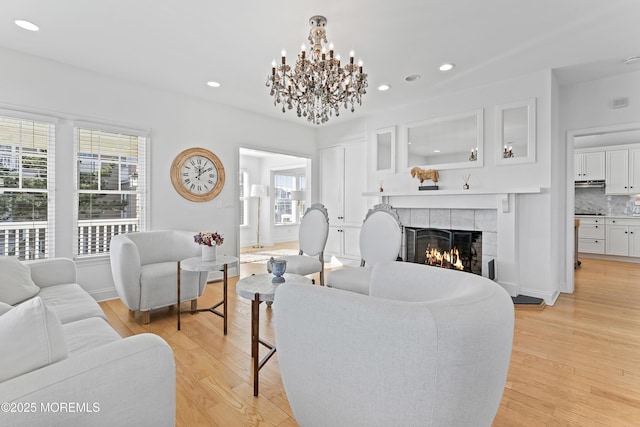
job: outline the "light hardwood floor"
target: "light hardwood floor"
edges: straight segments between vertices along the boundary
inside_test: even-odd
[[[583,259],[582,267],[576,272],[576,291],[573,295],[562,294],[554,306],[547,306],[543,311],[517,310],[512,358],[504,395],[493,426],[640,426],[640,265]],[[229,320],[227,337],[222,334],[222,319],[209,313],[182,316],[182,331],[176,331],[175,309],[154,310],[150,325],[141,325],[118,299],[101,303],[111,324],[124,336],[146,332],[153,332],[163,337],[174,349],[177,371],[177,426],[296,426],[279,374],[277,354],[260,371],[260,394],[257,398],[252,395],[250,344],[250,302],[236,296],[235,287],[238,278],[231,278],[229,289]],[[274,343],[271,310],[261,305],[261,336]],[[211,283],[198,302],[202,307],[221,299],[221,283]],[[264,264],[241,264],[241,277],[265,271]]]

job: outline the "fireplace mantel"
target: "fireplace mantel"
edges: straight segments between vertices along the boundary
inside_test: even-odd
[[[422,191],[414,190],[394,191],[372,192],[365,192],[361,194],[365,197],[377,197],[382,198],[382,201],[391,205],[397,208],[420,208],[425,207],[436,208],[440,207],[445,208],[452,208],[499,209],[504,213],[509,212],[509,204],[510,195],[526,194],[538,194],[543,192],[542,187],[535,187],[533,188],[528,188],[497,190],[485,189],[453,190],[428,190]]]
[[[512,189],[501,190],[481,189],[457,190],[426,190],[422,191],[414,190],[372,192],[366,192],[362,193],[363,196],[368,197],[402,196],[425,196],[429,197],[434,196],[469,195],[487,195],[510,194],[533,194],[542,192],[542,187],[536,187],[534,188]]]

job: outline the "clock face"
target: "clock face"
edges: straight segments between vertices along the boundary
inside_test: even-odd
[[[224,184],[225,175],[223,166],[218,157],[210,151],[200,148],[194,148],[183,151],[174,160],[171,169],[171,179],[174,187],[178,193],[189,200],[196,201],[205,201],[211,199],[220,193]]]
[[[182,185],[192,193],[201,195],[212,191],[218,181],[218,171],[214,163],[206,157],[201,155],[195,155],[186,159],[180,170]]]

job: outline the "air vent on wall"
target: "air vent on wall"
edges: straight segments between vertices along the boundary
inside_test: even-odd
[[[628,103],[629,99],[628,97],[624,97],[620,98],[617,98],[613,99],[612,106],[613,109],[625,108],[628,107]]]

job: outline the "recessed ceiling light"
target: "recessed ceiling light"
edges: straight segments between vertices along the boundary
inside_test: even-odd
[[[420,79],[421,77],[421,75],[415,74],[411,75],[410,75],[406,77],[405,76],[405,81],[410,82],[412,82]]]
[[[214,81],[210,81],[206,83],[208,84],[207,85],[211,87],[216,87],[214,88],[220,87],[220,83]]]
[[[436,149],[435,148],[434,153],[439,153],[442,151],[438,149]]]
[[[626,58],[623,62],[624,64],[629,65],[633,64],[640,61],[640,56],[633,56]]]
[[[24,20],[14,20],[15,24],[21,28],[22,28],[29,31],[38,31],[39,27],[36,25],[28,21]]]
[[[378,86],[378,90],[381,91],[386,91],[390,89],[390,85],[386,84],[380,84],[382,85]]]
[[[447,71],[452,70],[455,66],[455,64],[451,63],[444,63],[439,67],[440,71]]]

